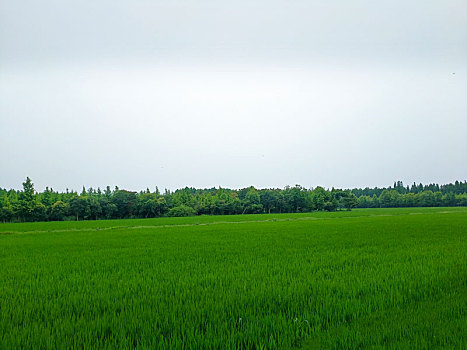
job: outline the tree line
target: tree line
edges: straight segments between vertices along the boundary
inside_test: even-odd
[[[73,191],[59,192],[47,187],[43,192],[36,192],[29,176],[23,184],[23,191],[0,189],[0,220],[5,222],[83,220],[134,218],[148,218],[168,216],[219,215],[272,213],[292,213],[299,212],[349,210],[353,208],[410,207],[467,206],[467,181],[438,186],[437,184],[404,186],[401,181],[394,182],[394,186],[385,188],[345,189],[325,189],[321,187],[307,189],[299,185],[282,189],[257,189],[252,186],[238,190],[223,188],[197,189],[188,187],[173,191],[165,190],[162,194],[158,189],[135,192],[107,186],[104,190],[97,188],[82,189],[81,193]]]

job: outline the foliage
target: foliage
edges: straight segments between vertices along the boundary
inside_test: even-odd
[[[386,188],[341,190],[335,189],[328,190],[320,186],[313,189],[307,189],[299,185],[293,187],[287,186],[283,189],[258,189],[252,186],[237,190],[222,188],[199,189],[186,187],[172,192],[168,190],[161,194],[157,188],[152,192],[148,189],[139,193],[117,188],[113,190],[108,186],[103,190],[83,187],[80,194],[67,190],[64,194],[47,187],[42,193],[36,193],[31,178],[26,178],[22,191],[0,189],[0,220],[4,222],[47,221],[61,221],[73,217],[77,220],[117,219],[130,218],[149,218],[182,215],[221,215],[279,213],[293,213],[321,211],[350,210],[354,208],[370,208],[467,206],[467,188],[467,182],[457,181],[453,184],[441,185],[433,184],[425,186],[421,184],[404,187],[401,181],[394,182],[394,186]]]
[[[173,217],[181,217],[194,216],[195,214],[194,209],[186,205],[182,204],[182,205],[177,206],[170,209],[168,215],[168,216]]]

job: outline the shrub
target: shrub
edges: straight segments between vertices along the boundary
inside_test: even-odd
[[[168,216],[175,217],[180,217],[193,216],[196,214],[195,213],[194,209],[188,206],[184,205],[180,205],[170,209],[168,213]]]

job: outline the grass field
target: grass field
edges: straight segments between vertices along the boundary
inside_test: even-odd
[[[374,348],[395,349],[466,349],[467,342],[467,208],[358,209],[350,212],[197,217],[102,221],[0,224],[0,349],[21,348],[82,348],[95,349],[118,348],[203,349],[286,349],[297,348],[348,349]]]

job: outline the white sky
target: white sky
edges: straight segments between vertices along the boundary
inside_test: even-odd
[[[444,183],[467,178],[467,3],[463,1],[395,1],[382,3],[373,1],[129,1],[18,1],[0,0],[0,187],[19,188],[27,175],[40,191],[47,185],[59,190],[110,185],[128,189],[196,187],[281,187],[298,183],[304,186],[346,187],[387,186],[395,180]]]

